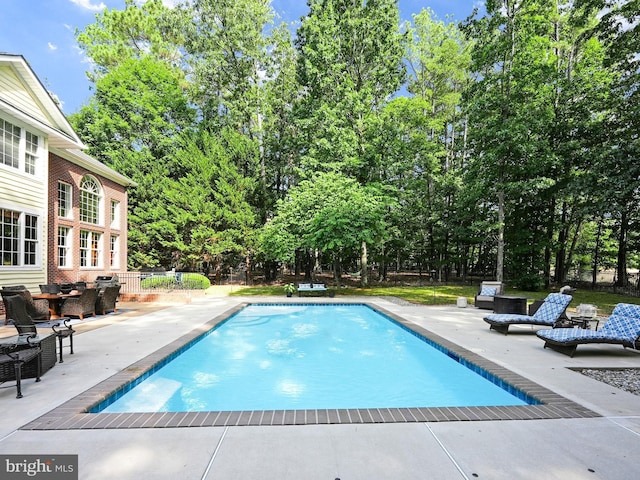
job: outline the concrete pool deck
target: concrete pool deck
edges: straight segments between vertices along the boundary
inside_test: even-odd
[[[283,299],[281,303],[347,301],[360,302],[364,300],[420,326],[570,400],[601,416],[561,419],[270,426],[245,426],[48,430],[26,430],[22,428],[55,409],[62,409],[79,395],[215,317],[244,302],[279,302],[277,298],[211,297],[180,305],[130,314],[122,304],[118,314],[94,321],[101,324],[86,323],[74,341],[75,355],[64,354],[65,361],[46,373],[38,384],[27,378],[23,383],[24,398],[16,400],[13,382],[5,383],[0,391],[0,454],[78,454],[80,479],[175,479],[363,479],[581,479],[636,479],[640,470],[640,398],[582,375],[571,368],[640,368],[640,353],[606,345],[581,346],[573,359],[545,348],[530,327],[512,327],[508,336],[492,332],[481,318],[487,311],[451,306],[436,307],[401,305],[383,298]]]

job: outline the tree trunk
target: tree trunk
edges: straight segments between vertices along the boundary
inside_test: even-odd
[[[309,281],[312,280],[312,269],[313,265],[312,260],[312,255],[309,249],[305,249],[303,254],[304,268],[304,278]]]
[[[251,257],[252,256],[248,255],[245,258],[245,281],[246,285],[252,285],[253,283],[253,279],[252,264]]]
[[[381,261],[379,279],[386,283],[387,280],[387,273],[388,263],[386,257],[386,253],[385,246],[383,243],[382,248],[382,250]]]
[[[599,261],[599,253],[603,219],[601,217],[598,222],[598,226],[596,238],[596,242],[594,252],[593,262],[592,279],[592,288],[595,288],[597,281],[597,276]]]
[[[617,262],[617,280],[616,285],[622,287],[626,286],[627,282],[627,238],[629,226],[628,216],[626,210],[621,212],[620,230],[618,247]]]
[[[336,284],[337,289],[340,289],[341,283],[340,285],[341,275],[340,258],[338,254],[336,252],[333,256],[334,264],[334,276],[336,283]]]
[[[555,198],[551,200],[551,204],[549,209],[547,227],[547,240],[544,255],[544,283],[545,289],[549,288],[551,281],[551,259],[552,255],[551,248],[553,238],[554,228],[555,202]],[[557,255],[556,260],[560,257],[562,249],[564,248],[562,241],[560,241],[560,249]],[[561,274],[556,266],[555,276],[556,278],[556,282],[559,282],[558,277]],[[562,221],[560,235],[562,235],[562,227],[564,223]],[[564,209],[563,214],[564,216]]]
[[[498,222],[499,226],[498,237],[497,251],[496,274],[496,281],[503,282],[504,258],[504,219],[505,215],[504,210],[504,194],[501,190],[498,194]]]
[[[575,227],[575,231],[572,237],[571,244],[566,256],[564,271],[564,278],[567,278],[569,273],[569,268],[573,261],[574,254],[579,237],[579,233],[581,229],[582,220],[579,220]],[[580,277],[580,272],[578,272],[578,277]]]
[[[368,274],[368,260],[367,243],[363,240],[361,248],[361,287],[367,287],[369,283]]]

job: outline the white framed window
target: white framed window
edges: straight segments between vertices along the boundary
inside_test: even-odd
[[[97,225],[100,224],[100,207],[102,198],[100,186],[96,179],[90,176],[85,176],[82,180],[80,187],[80,221]]]
[[[36,175],[38,167],[38,160],[43,151],[40,147],[41,143],[41,137],[25,129],[6,120],[0,119],[0,165],[2,165],[16,169],[21,170],[30,175]]]
[[[20,258],[19,252],[20,238],[20,227],[19,223],[20,213],[13,211],[4,209],[0,209],[0,244],[1,266],[18,266]]]
[[[70,184],[62,182],[58,182],[58,216],[62,218],[66,218],[68,219],[72,218],[72,187]]]
[[[21,131],[20,127],[14,125],[7,121],[0,119],[0,163],[18,169],[20,164],[19,147],[20,145]]]
[[[111,235],[110,238],[109,255],[110,253],[110,267],[115,268],[119,268],[119,236],[115,235]]]
[[[80,267],[101,267],[101,251],[102,233],[84,230],[80,230]]]
[[[0,209],[0,267],[33,266],[39,265],[40,259],[39,250],[40,246],[39,217],[28,213],[20,212],[7,209]]]
[[[120,202],[113,200],[111,201],[110,216],[110,224],[111,228],[119,229],[120,225]]]
[[[23,264],[33,266],[37,265],[38,230],[38,220],[37,216],[25,214],[24,217],[24,259]]]
[[[72,266],[71,233],[71,228],[64,226],[58,226],[57,245],[58,256],[57,263],[58,267],[64,268]]]
[[[35,135],[30,132],[26,131],[25,134],[25,172],[34,176],[36,172],[36,166],[38,157],[39,145],[39,137]]]

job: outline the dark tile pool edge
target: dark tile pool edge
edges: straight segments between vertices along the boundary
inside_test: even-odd
[[[537,405],[497,407],[456,407],[347,409],[199,412],[117,413],[86,413],[95,405],[103,401],[123,386],[154,366],[252,302],[245,302],[230,309],[121,371],[22,427],[21,430],[67,430],[202,427],[235,426],[266,426],[436,422],[469,421],[524,420],[574,418],[595,418],[601,415],[564,397],[441,337],[397,315],[369,302],[360,302],[387,316],[407,328],[481,368],[541,402]],[[278,304],[282,302],[258,302]]]

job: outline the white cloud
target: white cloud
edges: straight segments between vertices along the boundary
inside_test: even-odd
[[[54,51],[58,49],[57,45],[54,44],[50,42],[48,42],[48,48],[52,51]]]
[[[192,0],[162,0],[162,3],[164,7],[171,9],[175,8],[177,5],[182,4],[187,4],[191,3]],[[141,6],[145,4],[148,0],[135,0],[135,4],[140,7]]]
[[[105,9],[106,5],[102,2],[96,5],[91,3],[92,0],[70,0],[72,3],[84,9],[95,11],[101,11]]]
[[[176,7],[180,4],[191,4],[193,0],[163,0],[163,5],[168,8],[172,9]]]

